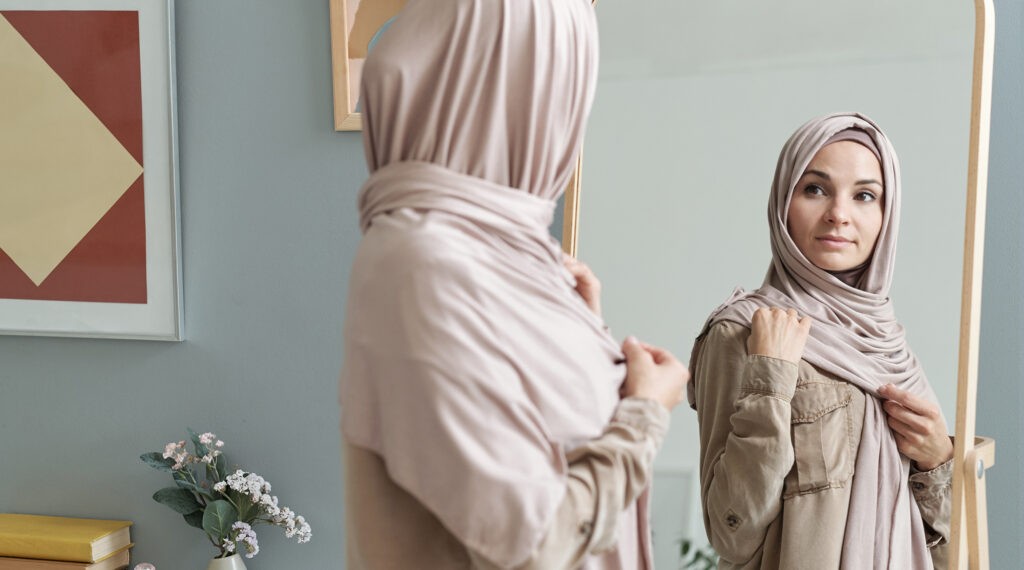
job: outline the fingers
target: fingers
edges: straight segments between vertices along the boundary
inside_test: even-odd
[[[891,430],[899,451],[916,462],[922,470],[928,470],[948,460],[952,455],[952,445],[945,431],[945,426],[935,406],[925,401],[926,414],[923,414],[916,410],[903,405],[894,398],[883,402],[883,407],[887,416],[886,421]],[[897,389],[893,386],[885,386],[879,390],[880,394],[890,394],[897,397],[906,395],[905,391]],[[913,398],[910,403],[922,404],[921,398]]]
[[[924,417],[912,410],[892,401],[887,401],[883,403],[883,407],[889,417],[897,420],[911,428],[917,433],[926,434],[930,431],[929,427],[931,423],[928,418]]]
[[[926,417],[931,418],[938,417],[938,410],[936,406],[930,402],[914,395],[893,385],[889,384],[879,388],[879,394],[889,401],[895,402],[906,408]]]
[[[594,274],[588,265],[569,255],[563,252],[562,263],[575,277],[579,278],[582,276],[593,276]]]
[[[646,344],[642,344],[643,348],[650,354],[656,363],[661,364],[667,362],[676,360],[673,354],[665,349]]]
[[[634,342],[644,351],[650,355],[655,363],[661,364],[677,360],[672,353],[665,349],[640,341],[631,335],[630,337],[627,337],[626,342]],[[625,343],[623,349],[625,353]]]
[[[627,360],[626,380],[620,390],[621,397],[634,396],[654,400],[670,410],[682,401],[686,383],[689,378],[688,370],[669,352],[661,348],[645,344],[630,336],[625,341],[622,348]]]
[[[809,317],[801,317],[796,309],[792,308],[773,307],[761,307],[756,310],[753,317],[760,320],[769,320],[773,319],[786,320],[791,320],[802,323],[810,320]]]
[[[751,321],[751,333],[747,340],[748,354],[782,359],[796,363],[802,358],[811,325],[811,319],[807,317],[801,318],[795,308],[763,307],[756,311]]]
[[[893,435],[898,449],[901,453],[909,457],[912,455],[915,445],[904,436],[897,432],[896,431]]]
[[[634,336],[628,336],[623,343],[622,349],[627,361],[627,366],[633,364],[646,358],[653,360],[653,358],[640,342]]]
[[[910,440],[920,440],[923,434],[917,429],[895,417],[889,416],[887,419],[887,423],[892,430],[904,438]]]
[[[799,325],[800,329],[805,336],[809,335],[812,325],[813,320],[809,317],[804,317],[799,320]]]

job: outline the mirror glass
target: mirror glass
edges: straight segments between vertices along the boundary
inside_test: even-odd
[[[937,393],[951,431],[954,421],[972,64],[974,5],[966,0],[827,2],[796,0],[766,3],[647,0],[640,2],[604,2],[597,5],[601,39],[600,79],[584,147],[578,254],[602,280],[605,319],[618,339],[630,334],[673,351],[682,360],[688,360],[692,341],[708,314],[737,287],[758,288],[770,261],[766,206],[776,161],[783,143],[796,128],[810,118],[836,111],[858,111],[874,119],[891,138],[902,163],[903,207],[893,296],[898,316]],[[674,412],[671,430],[656,464],[654,521],[656,568],[678,568],[680,539],[706,544],[698,491],[698,437],[695,413],[684,404]]]

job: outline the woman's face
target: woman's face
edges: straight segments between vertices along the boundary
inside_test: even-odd
[[[852,269],[866,262],[870,257],[880,232],[883,215],[882,200],[884,189],[880,163],[871,150],[854,141],[840,141],[827,145],[818,151],[799,180],[793,192],[788,213],[787,228],[792,239],[803,254],[816,266],[826,271],[842,271]]]

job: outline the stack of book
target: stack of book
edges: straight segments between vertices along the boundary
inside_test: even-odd
[[[0,513],[0,570],[121,570],[129,566],[130,530],[131,521],[103,520]]]

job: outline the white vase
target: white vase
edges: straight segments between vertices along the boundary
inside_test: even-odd
[[[225,558],[215,558],[211,560],[206,570],[247,570],[242,558],[240,554],[235,554]]]

